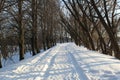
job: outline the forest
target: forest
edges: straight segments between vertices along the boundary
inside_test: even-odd
[[[120,31],[120,1],[118,0],[0,0],[0,68],[2,68],[1,60],[4,58],[4,59],[8,59],[10,57],[14,55],[14,52],[19,51],[19,60],[23,60],[24,59],[24,55],[27,51],[31,51],[31,52],[33,56],[39,53],[41,49],[46,50],[50,48],[58,43],[70,42],[74,42],[79,46],[84,46],[89,49],[91,50],[98,51],[106,55],[108,55],[113,56],[120,60],[120,49],[119,44],[120,36],[117,35]]]

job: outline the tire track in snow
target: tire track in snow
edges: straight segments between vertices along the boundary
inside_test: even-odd
[[[55,62],[56,56],[59,54],[60,50],[61,49],[62,51],[61,47],[62,48],[61,46],[56,46],[58,47],[52,48],[54,49],[50,51],[48,55],[43,58],[45,59],[42,59],[42,61],[37,62],[37,66],[39,63],[39,65],[43,65],[43,68],[41,69],[39,69],[37,70],[41,72],[39,73],[41,78],[40,80],[48,80],[49,76],[50,78],[50,73],[51,69],[53,66]],[[35,80],[39,77],[35,76],[37,77],[34,77],[34,80]],[[59,79],[58,78],[58,80],[59,80]]]
[[[49,55],[44,58],[45,61],[41,61],[40,64],[42,62],[43,63],[44,62],[45,63],[44,66],[41,71],[43,72],[42,75],[43,79],[41,80],[47,80],[47,79],[49,76],[49,72],[51,68],[52,67],[54,62],[57,55],[57,50],[58,52],[60,47],[56,47],[56,48],[53,49],[55,50],[51,50],[49,54]]]
[[[75,69],[75,70],[78,74],[78,78],[81,80],[89,80],[89,79],[85,73],[82,72],[84,72],[82,68],[81,68],[73,55],[69,50],[69,48],[68,50],[66,46],[66,50],[69,52],[67,53],[71,63],[72,63],[74,67],[72,68]]]
[[[51,67],[50,65],[49,67],[46,71],[48,72],[46,72],[43,80],[69,80],[73,79],[72,80],[74,79],[70,77],[74,77],[72,75],[70,76],[68,76],[69,72],[70,74],[72,69],[69,65],[69,68],[68,65],[65,63],[68,63],[69,64],[67,59],[68,59],[66,52],[66,50],[64,50],[65,46],[60,46],[59,50],[56,51],[58,51],[55,56],[54,55],[52,59],[51,60],[51,64],[50,62]],[[62,64],[61,62],[62,60]],[[67,78],[69,77],[69,79]]]
[[[48,78],[52,80],[56,79],[57,80],[62,80],[60,79],[69,80],[75,80],[73,79],[78,80],[88,80],[87,76],[84,74],[82,69],[78,64],[76,60],[72,54],[66,49],[66,46],[60,46],[60,48],[56,54],[57,54],[57,56],[61,56],[59,54],[61,53],[64,57],[65,58],[66,57],[65,61],[68,61],[66,63],[70,64],[69,65],[65,65],[65,64],[64,62],[64,67],[62,64],[60,70],[61,69],[62,70],[62,68],[64,71],[60,71],[58,69],[57,73],[53,70],[57,70],[54,68],[53,67],[54,63],[59,64],[55,62],[56,57],[56,55],[53,56],[50,62],[49,66],[46,70],[45,74],[44,75],[44,79],[42,80],[48,80]],[[58,76],[50,76],[51,74],[50,73],[51,69],[53,72],[54,73],[58,74]],[[58,66],[55,67],[58,68],[60,67],[60,65]],[[60,74],[62,73],[66,73],[64,75]],[[64,70],[64,69],[67,69],[68,67],[69,70]],[[62,50],[62,54],[61,52]],[[71,62],[73,63],[70,63]]]
[[[25,64],[18,67],[15,71],[15,73],[20,73],[18,74],[26,72],[27,69],[29,71],[30,68],[34,68],[31,66],[37,67],[35,66],[39,64],[37,63],[39,63],[47,57],[48,55],[52,50],[51,48],[50,50],[49,50],[44,54],[40,57],[38,57],[34,58],[31,62],[27,63],[25,63]],[[29,67],[30,66],[32,67]]]
[[[93,54],[96,52],[86,50],[84,51],[79,48],[77,51],[77,49],[73,47],[73,50],[75,50],[70,53],[73,54],[75,58],[76,59],[80,61],[79,64],[80,62],[79,66],[80,65],[82,69],[83,67],[84,72],[86,72],[86,74],[90,80],[98,80],[102,78],[100,77],[105,77],[102,79],[113,80],[118,80],[116,77],[116,75],[114,71],[111,70],[113,70],[111,66],[112,65],[108,65],[110,66],[108,67],[112,69],[109,69],[109,71],[105,70],[102,68],[104,70],[98,69],[97,70],[93,67],[95,66],[99,66],[99,68],[104,67],[106,64],[111,64],[108,62],[104,62],[109,60],[108,58],[106,61],[105,57],[103,62],[102,58],[103,60],[103,57],[99,57],[100,55],[101,54],[97,55]],[[83,54],[84,53],[86,54]],[[96,59],[97,58],[99,59]]]
[[[44,73],[44,78],[46,78],[42,80],[47,80],[47,79],[49,76],[49,72],[52,67],[54,62],[57,55],[58,54],[55,54],[50,61],[50,62],[47,69],[46,70],[45,75]]]
[[[96,68],[91,68],[94,67],[96,65],[97,66],[98,65],[100,69],[100,66],[105,66],[107,64],[111,64],[108,62],[107,63],[105,62],[101,59],[99,61],[99,59],[95,59],[95,56],[97,58],[97,56],[92,53],[91,55],[89,51],[89,54],[84,54],[85,58],[86,56],[88,60],[90,57],[90,62],[89,63],[82,60],[84,60],[84,59],[83,55],[82,57],[78,54],[81,53],[80,51],[79,53],[75,53],[75,56],[78,56],[82,62],[83,62],[84,62],[82,66],[87,73],[87,74],[91,80],[94,80],[99,79],[103,76],[107,76],[105,77],[109,79],[107,80],[117,80],[116,75],[114,72],[115,71],[111,71],[113,70],[111,66],[112,65],[108,65],[110,66],[108,67],[112,69],[110,71],[104,70],[100,70],[102,69],[98,70],[94,69]]]
[[[69,47],[68,49],[66,49],[68,45],[59,45],[55,47],[46,52],[40,56],[40,55],[33,57],[35,58],[29,59],[31,60],[23,63],[25,64],[21,64],[18,69],[20,69],[18,70],[22,72],[19,75],[19,73],[14,75],[14,76],[9,73],[9,75],[7,76],[14,77],[14,79],[15,80],[19,80],[17,79],[22,80],[88,80],[84,73],[78,64],[78,63],[73,54],[69,52]],[[71,48],[70,50],[74,50],[72,48],[75,48],[71,46]],[[13,80],[13,79],[8,79],[8,78],[5,80]],[[28,67],[28,71],[27,69]],[[2,78],[1,80],[3,80]],[[70,63],[71,62],[73,63]],[[16,77],[17,76],[19,77]]]

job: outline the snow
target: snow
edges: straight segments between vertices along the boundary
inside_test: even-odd
[[[19,62],[19,52],[14,52],[12,56],[6,59],[2,58],[2,65],[3,67],[14,64]],[[25,55],[25,59],[27,59],[31,57],[32,57],[32,55],[30,51],[28,52],[26,52]]]
[[[116,59],[113,57],[101,54],[99,52],[91,51],[82,46],[80,47],[77,46],[73,43],[64,43],[62,44],[58,44],[52,48],[35,56],[28,59],[22,61],[16,64],[12,65],[10,65],[1,69],[0,70],[0,80],[120,80],[120,61]]]

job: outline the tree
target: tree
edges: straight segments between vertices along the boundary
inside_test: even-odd
[[[69,14],[68,19],[62,16],[62,21],[66,30],[70,33],[72,33],[71,36],[74,40],[75,40],[76,44],[82,44],[88,48],[93,50],[97,50],[101,51],[105,54],[110,54],[111,56],[114,52],[115,53],[115,57],[119,59],[120,54],[118,53],[119,51],[119,47],[117,41],[117,29],[119,21],[119,19],[117,19],[118,13],[116,13],[117,8],[118,9],[117,5],[117,0],[111,1],[113,0],[96,0],[98,1],[92,0],[73,0],[67,0],[69,1],[62,0],[66,7],[69,12]],[[72,21],[72,22],[70,21],[71,19]],[[86,35],[86,37],[83,36]],[[77,37],[74,37],[75,36]]]
[[[22,0],[18,0],[18,19],[19,33],[19,50],[20,48],[19,52],[20,56],[20,60],[23,60],[24,59],[24,55],[25,51],[24,44],[25,40],[24,39],[24,28],[22,20],[23,16],[22,11],[22,3],[23,1]]]
[[[38,46],[38,42],[37,29],[38,29],[37,24],[37,0],[32,0],[32,41],[31,39],[32,43],[32,51],[34,56],[37,52],[38,54],[40,50],[39,50]]]
[[[57,31],[57,27],[59,27],[59,18],[60,20],[58,13],[59,13],[59,9],[58,0],[43,0],[39,2],[38,9],[38,17],[39,21],[38,24],[40,25],[39,28],[41,32],[42,43],[44,50],[45,50],[51,47],[56,44],[56,38],[57,40],[56,35]]]
[[[95,1],[94,0],[90,0],[91,2],[91,4],[96,12],[98,16],[98,17],[100,20],[102,24],[109,36],[111,43],[112,48],[115,54],[115,57],[119,59],[120,59],[120,55],[119,52],[120,50],[115,36],[114,27],[118,27],[114,25],[114,21],[113,20],[114,18],[115,8],[117,0],[114,0],[113,2],[113,6],[112,4],[113,8],[111,11],[112,13],[112,18],[109,18],[109,10],[106,8],[108,8],[107,3],[109,3],[109,1],[103,0],[104,8],[104,12],[105,18],[104,18],[99,10],[96,5]]]
[[[76,4],[75,0],[70,1],[72,0],[68,0],[68,3],[64,0],[63,1],[67,8],[70,12],[71,14],[75,19],[78,23],[79,26],[77,26],[81,29],[82,29],[83,32],[81,33],[87,36],[86,39],[82,40],[83,41],[85,40],[90,43],[85,46],[88,47],[90,49],[91,49],[95,50],[95,46],[92,39],[91,34],[89,32],[89,26],[85,23],[87,23],[87,19],[84,14],[82,14],[80,10],[78,6],[76,6]],[[82,15],[82,20],[81,18]],[[84,41],[83,43],[85,44]],[[79,14],[80,12],[81,14]],[[82,37],[81,39],[83,39]],[[83,20],[84,20],[84,21],[83,22]]]

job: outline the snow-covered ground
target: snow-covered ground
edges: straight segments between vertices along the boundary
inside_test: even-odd
[[[48,50],[35,56],[28,59],[22,61],[16,64],[7,66],[7,67],[0,69],[0,80],[120,80],[120,61],[112,57],[98,53],[99,52],[90,51],[83,47],[79,47],[77,46],[73,43],[65,43],[63,44],[58,44],[52,48],[51,48]]]
[[[14,52],[13,55],[6,59],[2,58],[2,66],[5,67],[9,65],[12,65],[19,62],[19,53],[18,52]],[[30,51],[28,52],[26,52],[24,56],[25,58],[26,59],[32,57],[32,55]]]

